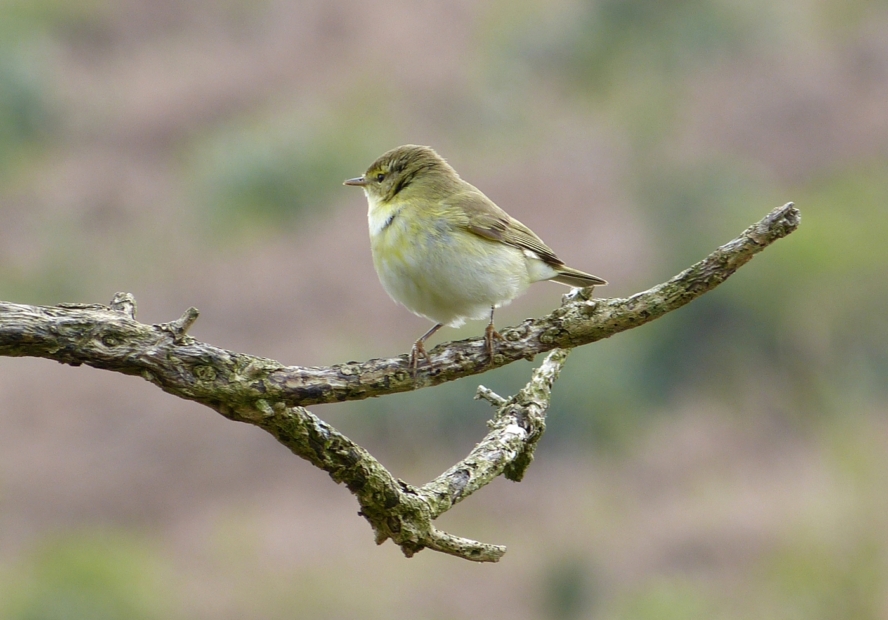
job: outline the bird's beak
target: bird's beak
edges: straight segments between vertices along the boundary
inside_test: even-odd
[[[352,186],[356,186],[363,187],[367,185],[367,181],[363,176],[355,178],[349,179],[343,182],[344,185]]]

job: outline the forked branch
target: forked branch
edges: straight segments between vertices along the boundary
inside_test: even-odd
[[[60,304],[56,306],[31,306],[0,302],[0,355],[42,357],[73,365],[83,364],[145,378],[171,394],[207,405],[230,419],[255,424],[271,433],[294,453],[328,472],[335,481],[345,483],[361,504],[361,514],[371,523],[379,543],[391,538],[409,556],[425,547],[477,561],[497,561],[505,548],[451,536],[432,527],[432,520],[502,473],[512,480],[520,480],[544,429],[550,389],[570,349],[647,323],[711,290],[767,246],[797,229],[801,217],[791,202],[775,210],[703,260],[664,283],[625,299],[591,299],[589,290],[573,290],[561,307],[548,315],[505,330],[492,366],[481,338],[441,344],[430,351],[431,364],[421,367],[415,379],[410,373],[408,356],[323,367],[289,367],[268,359],[228,351],[197,341],[186,334],[198,315],[192,307],[181,318],[166,324],[144,325],[135,320],[135,301],[131,295],[119,292],[109,306],[94,304]],[[434,385],[475,374],[547,351],[552,351],[524,389],[506,400],[485,389],[478,394],[499,408],[488,434],[465,459],[425,486],[415,488],[395,478],[366,451],[305,409],[305,405],[369,398]]]

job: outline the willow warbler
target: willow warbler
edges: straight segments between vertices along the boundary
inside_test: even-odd
[[[492,362],[494,351],[494,339],[502,339],[493,326],[494,309],[518,297],[534,282],[549,280],[576,287],[587,287],[607,284],[603,279],[566,266],[542,240],[525,225],[511,217],[475,187],[461,179],[455,170],[430,147],[406,144],[384,153],[359,177],[344,181],[345,185],[362,187],[369,203],[368,217],[373,261],[382,285],[391,298],[416,314],[432,321],[436,324],[414,343],[411,353],[411,365],[415,374],[420,356],[428,358],[423,343],[442,326],[459,326],[467,319],[490,319],[485,334],[487,349]]]

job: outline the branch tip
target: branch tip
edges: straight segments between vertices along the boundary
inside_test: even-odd
[[[507,399],[504,398],[488,388],[482,385],[479,385],[476,391],[474,398],[476,400],[487,400],[492,405],[496,407],[501,407],[507,403]]]
[[[794,202],[789,202],[780,208],[781,215],[787,227],[787,229],[784,234],[788,234],[799,227],[801,219],[801,213],[795,206]]]
[[[423,546],[433,550],[477,562],[498,562],[506,552],[506,546],[479,542],[471,539],[455,536],[432,527],[426,539],[422,541]],[[407,555],[407,550],[402,547],[403,552]],[[406,557],[412,557],[412,552]]]

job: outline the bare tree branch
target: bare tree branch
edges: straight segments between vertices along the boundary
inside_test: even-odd
[[[433,528],[432,520],[503,472],[510,480],[520,480],[532,459],[535,446],[544,431],[551,387],[571,349],[643,324],[680,307],[718,285],[765,247],[797,229],[801,215],[791,203],[774,210],[738,237],[667,282],[625,299],[591,299],[589,289],[571,291],[560,308],[545,316],[502,331],[504,338],[491,365],[482,338],[438,345],[430,353],[432,363],[421,368],[415,380],[411,375],[407,356],[321,368],[286,367],[272,360],[227,351],[195,340],[186,333],[199,315],[194,307],[171,323],[149,326],[135,321],[136,302],[130,294],[119,293],[108,307],[95,304],[61,304],[47,308],[0,302],[0,355],[42,357],[73,365],[83,364],[145,378],[171,394],[207,405],[230,419],[254,424],[269,432],[294,453],[328,472],[335,481],[344,483],[357,498],[363,515],[374,529],[378,544],[390,538],[409,556],[425,547],[477,561],[497,561],[506,549],[450,535]],[[481,387],[478,394],[499,408],[488,434],[466,458],[419,489],[396,479],[362,448],[305,409],[303,405],[361,399],[415,389],[472,375],[547,351],[552,351],[524,389],[507,400]]]

